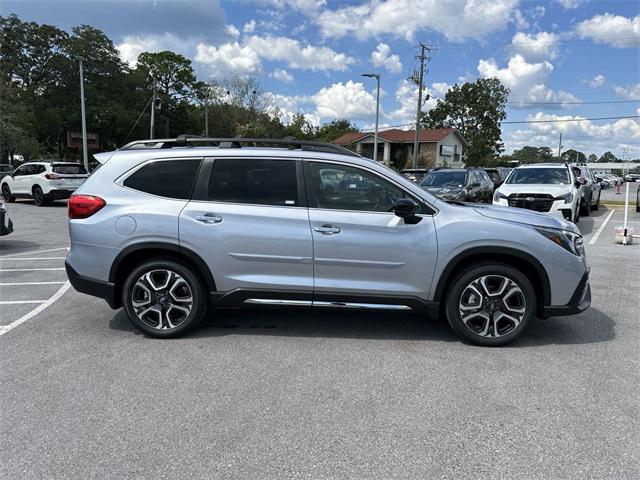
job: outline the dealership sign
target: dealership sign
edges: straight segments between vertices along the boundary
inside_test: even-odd
[[[82,148],[82,133],[67,131],[67,146],[71,148]],[[87,147],[90,149],[97,149],[99,145],[98,140],[98,135],[94,133],[87,133]]]

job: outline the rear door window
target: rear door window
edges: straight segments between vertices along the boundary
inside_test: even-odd
[[[77,164],[61,163],[59,164],[53,164],[52,169],[53,172],[59,174],[67,174],[72,175],[85,174],[87,173],[83,165]]]
[[[193,185],[202,159],[177,159],[175,160],[159,160],[148,163],[136,171],[123,181],[123,186],[129,188],[157,196],[178,199],[190,199]]]
[[[215,159],[209,185],[209,201],[221,202],[281,206],[298,206],[300,202],[297,183],[297,169],[295,160],[251,159]]]

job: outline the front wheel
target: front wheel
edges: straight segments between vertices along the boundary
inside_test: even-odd
[[[463,272],[455,279],[446,301],[446,310],[448,322],[458,336],[474,344],[484,346],[502,346],[512,342],[520,336],[535,313],[536,297],[532,284],[522,272],[505,264],[495,263],[474,266]]]
[[[123,304],[126,312],[133,325],[147,335],[156,338],[171,338],[181,336],[196,327],[204,317],[206,308],[206,295],[201,279],[188,268],[181,264],[170,260],[157,259],[148,261],[134,269],[127,278],[123,286]]]
[[[7,203],[11,203],[15,202],[15,196],[12,195],[10,188],[6,183],[2,187],[2,195],[5,200]]]

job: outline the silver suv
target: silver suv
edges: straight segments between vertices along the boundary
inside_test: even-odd
[[[150,337],[178,337],[198,325],[212,307],[256,306],[342,308],[416,312],[445,318],[460,337],[478,345],[502,346],[518,338],[535,316],[578,314],[590,306],[591,295],[581,234],[571,222],[520,209],[442,201],[394,171],[335,145],[289,140],[208,139],[181,137],[177,139],[134,142],[115,152],[95,155],[101,165],[69,200],[71,247],[65,264],[69,278],[76,290],[103,298],[114,308],[123,307],[135,326]]]

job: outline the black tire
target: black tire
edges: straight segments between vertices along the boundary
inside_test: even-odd
[[[572,220],[574,224],[578,224],[580,219],[580,208],[579,205],[575,212]]]
[[[35,205],[40,207],[44,206],[48,203],[47,199],[42,190],[40,186],[35,185],[32,190],[32,194]]]
[[[599,209],[601,197],[601,190],[598,195],[597,201],[596,204],[591,206],[591,209],[594,211],[598,211]]]
[[[181,336],[197,327],[205,315],[208,302],[204,284],[198,275],[189,268],[180,263],[171,260],[159,258],[147,261],[132,270],[124,282],[122,294],[122,303],[130,320],[136,328],[148,336],[156,338],[173,338]],[[157,286],[165,278],[164,271],[172,273],[167,282],[168,286],[157,289],[153,288],[145,276],[151,272],[151,282]],[[185,300],[176,300],[170,296],[177,284],[183,296],[178,298],[188,298],[189,293],[192,300],[189,306]],[[174,306],[179,315],[185,317],[178,320],[175,314],[171,314]],[[145,290],[151,295],[145,304]],[[189,287],[187,292],[180,280]],[[136,298],[138,305],[133,306]]]
[[[586,199],[580,201],[580,215],[589,216],[590,212],[591,196],[588,200]]]
[[[536,295],[531,283],[523,273],[508,265],[500,263],[487,263],[473,265],[458,275],[452,283],[445,301],[447,320],[454,331],[459,337],[476,345],[496,347],[508,344],[516,340],[526,328],[536,309]],[[476,295],[476,291],[480,294],[480,311],[472,311],[463,318],[461,313],[468,295]],[[507,282],[500,295],[486,295],[501,278]],[[514,314],[512,308],[516,308],[522,311]],[[478,285],[480,290],[474,290],[473,285]],[[482,286],[483,277],[486,288]],[[507,292],[515,292],[508,296]],[[477,314],[487,315],[487,318]],[[505,313],[512,318],[505,317]],[[514,300],[519,300],[515,305]]]
[[[6,184],[5,183],[2,187],[2,195],[4,199],[7,203],[11,203],[15,202],[15,197],[11,193],[10,187]]]

